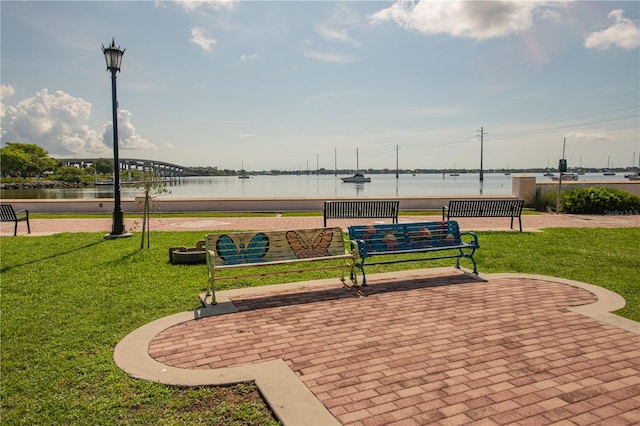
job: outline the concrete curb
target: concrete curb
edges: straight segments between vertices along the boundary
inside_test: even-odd
[[[230,290],[217,292],[218,304],[190,312],[180,313],[156,320],[133,331],[117,344],[114,351],[114,360],[118,366],[134,378],[176,386],[227,385],[245,382],[255,382],[260,391],[277,418],[285,425],[302,426],[320,426],[341,424],[286,364],[282,359],[237,367],[232,367],[209,370],[195,370],[176,368],[158,362],[149,356],[148,349],[153,338],[162,331],[180,323],[210,316],[229,314],[238,311],[229,298],[238,296],[265,293],[272,291],[291,290],[322,286],[341,282],[335,279],[323,280]],[[548,276],[511,273],[477,275],[478,281],[485,281],[512,278],[531,279],[557,283],[581,288],[594,294],[599,299],[592,304],[568,308],[572,311],[619,328],[640,335],[640,323],[609,313],[626,305],[622,297],[606,289],[590,284]],[[409,271],[374,274],[369,278],[379,280],[430,276],[458,270],[453,268],[430,268]]]

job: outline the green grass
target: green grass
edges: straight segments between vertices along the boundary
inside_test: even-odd
[[[4,424],[54,425],[63,424],[110,425],[116,423],[134,425],[177,424],[250,425],[276,424],[252,384],[223,387],[179,388],[132,379],[113,363],[113,348],[124,336],[139,327],[161,317],[198,307],[196,297],[206,286],[206,265],[181,266],[168,264],[167,247],[176,245],[193,246],[205,233],[189,232],[152,232],[150,249],[139,250],[139,237],[106,241],[101,233],[83,233],[0,238],[2,291],[1,306],[1,417]],[[533,233],[479,232],[480,249],[477,258],[480,273],[519,272],[549,275],[587,282],[613,290],[626,298],[628,305],[616,314],[640,321],[640,286],[638,279],[640,229],[554,229]],[[272,276],[239,283],[234,280],[222,281],[226,285],[251,286],[335,276],[335,271]],[[367,273],[452,264],[451,260],[381,266],[369,269]]]

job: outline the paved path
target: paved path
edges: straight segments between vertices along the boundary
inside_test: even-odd
[[[151,218],[150,230],[164,230],[168,231],[195,230],[212,231],[216,230],[275,229],[298,229],[323,227],[323,220],[322,216],[306,217],[272,217],[186,218]],[[523,231],[536,231],[544,228],[557,227],[640,227],[640,215],[571,215],[539,214],[539,215],[522,215]],[[101,219],[30,219],[32,235],[44,235],[63,232],[111,232],[111,218]],[[510,230],[510,218],[458,218],[461,229],[466,231],[499,230]],[[374,219],[366,220],[330,220],[328,225],[346,227],[351,224],[382,223],[386,222]],[[399,220],[412,222],[440,220],[440,216],[400,216]],[[141,228],[139,221],[125,216],[125,228],[134,232]],[[0,236],[13,236],[13,223],[2,223]],[[26,235],[26,224],[19,223],[19,235]],[[516,219],[514,226],[518,227]]]
[[[449,267],[372,275],[369,288],[344,287],[334,280],[218,292],[219,305],[159,320],[131,333],[116,347],[115,361],[132,376],[175,385],[222,384],[254,379],[277,416],[287,425],[349,425],[504,424],[640,424],[640,324],[607,313],[624,305],[624,299],[599,287],[547,277],[507,274],[499,274],[476,277]]]

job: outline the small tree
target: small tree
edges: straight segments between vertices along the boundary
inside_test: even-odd
[[[143,222],[142,224],[141,241],[140,249],[144,249],[145,235],[146,233],[147,245],[148,249],[150,246],[150,212],[155,201],[155,197],[162,194],[171,192],[166,187],[165,181],[158,175],[152,172],[145,172],[142,176],[140,183],[137,187],[144,190]]]

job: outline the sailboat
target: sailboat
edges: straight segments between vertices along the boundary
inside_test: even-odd
[[[250,177],[246,172],[244,168],[244,165],[242,161],[242,166],[241,173],[238,177],[241,179],[249,179]]]
[[[607,169],[603,171],[603,175],[606,176],[614,176],[616,173],[611,170],[610,167],[610,156],[608,156],[608,158]]]
[[[348,183],[361,183],[370,182],[371,180],[370,178],[365,176],[362,172],[359,171],[359,158],[358,149],[356,149],[356,159],[357,163],[356,172],[354,175],[347,177],[341,177],[341,181]]]
[[[453,172],[450,173],[449,176],[456,177],[460,175],[455,171],[456,169],[455,163],[454,161]]]

